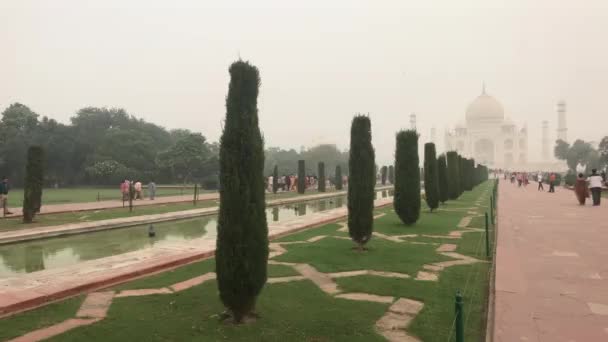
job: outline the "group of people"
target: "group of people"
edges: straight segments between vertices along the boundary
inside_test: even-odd
[[[135,200],[139,200],[143,199],[143,185],[139,180],[135,181],[131,181],[126,179],[120,184],[120,189],[122,196],[122,201],[127,201],[131,199]],[[154,181],[150,181],[147,188],[149,197],[150,200],[154,200],[156,191],[156,185]],[[131,185],[133,188],[133,193],[131,193]]]
[[[2,208],[4,216],[12,214],[13,213],[9,211],[8,206],[8,195],[10,188],[9,182],[7,177],[3,176],[1,181],[0,182],[0,207]]]
[[[291,174],[293,175],[285,175],[278,177],[277,183],[279,191],[293,191],[297,190],[298,176]],[[318,176],[305,176],[305,185],[306,189],[312,188],[313,189],[318,187]],[[273,186],[274,178],[272,175],[266,178],[266,186],[268,191],[271,192],[273,191]],[[326,189],[334,185],[331,178],[325,179],[326,185]],[[347,180],[347,175],[342,177],[343,186],[346,186]]]
[[[575,193],[580,205],[585,205],[587,198],[591,197],[594,206],[599,206],[601,201],[601,195],[603,186],[607,184],[606,175],[605,173],[599,174],[597,169],[593,169],[591,174],[588,178],[581,172],[578,173],[574,187]],[[525,187],[529,184],[530,180],[538,182],[538,191],[545,191],[543,183],[547,181],[549,185],[549,190],[547,191],[551,193],[555,192],[555,186],[557,182],[557,175],[554,173],[547,173],[539,172],[535,174],[531,174],[526,172],[508,172],[504,171],[504,179],[509,178],[512,184],[517,184],[518,187]]]
[[[599,206],[601,201],[601,197],[602,189],[603,185],[606,184],[606,177],[605,173],[602,175],[598,174],[597,169],[592,169],[592,174],[586,178],[583,173],[578,173],[574,189],[575,193],[580,205],[585,205],[587,198],[592,197],[593,206]]]
[[[546,173],[540,172],[533,174],[526,172],[504,172],[504,178],[506,181],[508,177],[512,184],[517,184],[518,187],[527,187],[531,180],[538,182],[538,191],[545,191],[543,183],[547,181],[549,185],[549,190],[547,191],[551,193],[555,192],[555,188],[557,177],[555,173]]]

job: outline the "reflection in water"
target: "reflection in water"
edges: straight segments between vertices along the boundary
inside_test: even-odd
[[[273,222],[277,222],[279,219],[279,209],[278,207],[274,207],[273,206],[272,211]]]
[[[137,226],[129,228],[108,230],[69,236],[61,238],[53,238],[0,246],[0,277],[10,276],[19,273],[28,273],[41,270],[68,266],[82,261],[91,260],[155,247],[177,242],[181,242],[199,238],[216,240],[216,216],[207,216],[198,218],[154,224],[155,237],[148,237],[148,225]],[[343,207],[345,197],[336,197],[284,206],[267,208],[267,217],[272,216],[272,222],[284,222],[308,214]]]
[[[297,214],[298,216],[302,216],[306,215],[307,203],[299,203],[297,206]]]

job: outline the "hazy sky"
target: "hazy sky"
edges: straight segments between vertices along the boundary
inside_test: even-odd
[[[423,143],[433,125],[437,128],[439,148],[443,149],[443,129],[464,120],[465,107],[480,93],[483,80],[489,93],[501,101],[508,116],[518,124],[529,123],[531,161],[540,155],[540,121],[549,120],[553,140],[556,126],[555,104],[560,98],[568,102],[569,136],[595,140],[608,133],[606,106],[608,99],[608,1],[604,0],[492,0],[340,1],[333,0],[281,1],[243,0],[239,1],[63,0],[0,0],[0,105],[2,109],[14,102],[22,102],[41,114],[66,122],[78,109],[87,106],[124,107],[129,113],[169,128],[187,128],[201,132],[211,140],[218,140],[228,82],[228,65],[240,56],[261,68],[262,84],[259,101],[261,126],[268,146],[297,147],[335,141],[341,148],[348,146],[351,117],[357,112],[370,112],[378,163],[385,164],[393,157],[395,130],[409,127],[409,113],[416,112]]]

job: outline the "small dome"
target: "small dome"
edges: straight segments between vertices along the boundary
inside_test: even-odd
[[[466,119],[467,123],[480,122],[500,122],[504,120],[504,110],[502,105],[493,97],[486,94],[484,89],[481,95],[474,100],[468,107],[466,111]]]

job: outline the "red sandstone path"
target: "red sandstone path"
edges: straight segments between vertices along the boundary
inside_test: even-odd
[[[76,211],[97,210],[123,207],[123,204],[122,200],[104,200],[106,201],[89,202],[43,205],[41,209],[41,214],[59,213]],[[147,198],[140,200],[134,200],[132,205],[137,206],[186,202],[193,200],[193,195],[178,195],[176,196],[168,196],[156,197],[153,201]],[[219,199],[219,192],[213,192],[211,193],[204,193],[199,195],[199,201]],[[13,214],[7,217],[22,216],[22,208],[10,208],[10,210]],[[124,206],[128,207],[128,202],[124,202]]]
[[[555,193],[537,192],[535,187],[531,185],[526,189],[503,183],[500,187],[499,201],[497,254],[496,258],[495,309],[493,338],[495,342],[529,341],[534,342],[581,342],[608,341],[608,204],[605,198],[602,207],[579,206],[572,191],[558,187]]]

